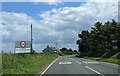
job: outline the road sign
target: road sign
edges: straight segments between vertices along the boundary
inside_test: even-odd
[[[26,45],[26,42],[25,41],[21,41],[20,44],[20,45],[23,49]]]
[[[29,41],[15,41],[15,53],[29,53],[31,48],[31,42]]]

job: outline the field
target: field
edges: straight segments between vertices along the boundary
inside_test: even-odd
[[[41,53],[39,54],[31,54],[33,55],[29,54],[3,54],[2,57],[3,58],[2,61],[3,59],[2,64],[2,71],[3,69],[2,74],[4,75],[8,74],[8,76],[11,74],[19,74],[23,75],[28,74],[32,75],[39,74],[54,60],[59,56],[58,54],[54,53],[50,53],[44,54],[46,53]]]

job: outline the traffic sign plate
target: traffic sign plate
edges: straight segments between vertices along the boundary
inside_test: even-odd
[[[31,42],[29,41],[15,41],[15,53],[29,53],[31,48]]]
[[[20,44],[20,45],[23,49],[26,45],[26,42],[25,41],[21,41]]]

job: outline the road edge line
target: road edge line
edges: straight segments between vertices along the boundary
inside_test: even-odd
[[[87,66],[85,66],[85,67],[94,72],[102,76],[104,76],[104,75],[97,71]]]
[[[41,76],[51,67],[54,62],[60,58],[59,56],[58,58],[53,61],[46,69],[42,72],[40,76]]]

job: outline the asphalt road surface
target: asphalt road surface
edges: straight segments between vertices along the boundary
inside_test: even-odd
[[[64,56],[60,57],[52,64],[46,69],[42,75],[43,76],[120,76],[119,72],[118,71],[118,67],[119,69],[118,65],[104,62],[96,61],[87,59],[79,58],[78,58],[74,56]]]

